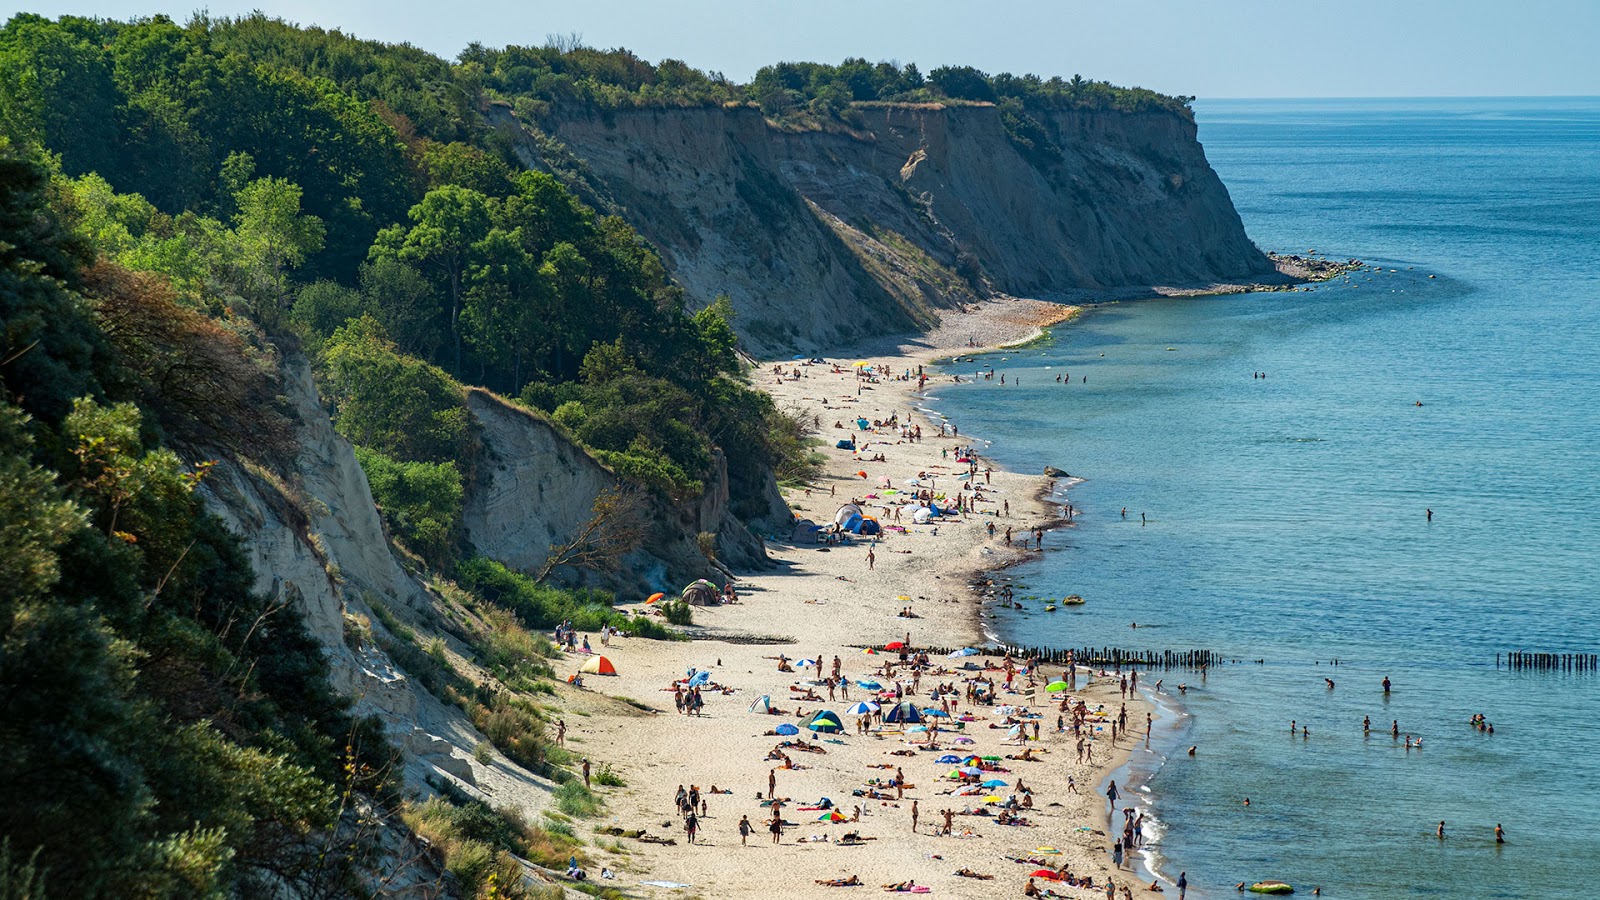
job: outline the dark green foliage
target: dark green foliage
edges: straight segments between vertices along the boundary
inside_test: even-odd
[[[569,620],[578,631],[596,632],[604,625],[614,625],[635,636],[651,638],[674,637],[672,632],[646,617],[631,617],[613,610],[611,594],[595,591],[569,591],[540,584],[530,577],[512,571],[496,561],[481,557],[473,557],[457,563],[456,576],[461,585],[486,599],[510,610],[530,629],[547,630]]]
[[[62,227],[56,217],[46,214],[45,205],[49,200],[47,174],[40,165],[10,150],[0,137],[0,375],[10,396],[29,412],[48,421],[59,421],[70,409],[72,399],[92,391],[108,373],[107,346],[92,321],[84,299],[74,291],[79,269],[91,252],[85,242]]]
[[[9,325],[27,324],[33,347],[66,347],[48,357],[17,353],[0,372],[0,580],[0,762],[7,778],[0,796],[0,834],[7,845],[6,878],[29,865],[53,897],[221,895],[264,875],[324,881],[342,863],[322,857],[317,842],[337,817],[340,786],[378,792],[392,761],[375,731],[351,722],[329,686],[322,648],[305,630],[287,597],[262,597],[238,542],[202,510],[192,488],[205,476],[154,442],[159,432],[136,403],[170,350],[139,348],[149,332],[166,331],[172,346],[184,346],[195,315],[162,298],[156,303],[104,263],[88,278],[43,190],[44,170],[0,146],[0,230],[6,267],[0,289]],[[129,318],[108,315],[138,305],[139,341],[129,337]],[[11,399],[19,396],[40,414],[31,423]],[[58,381],[41,392],[41,371]]]
[[[323,353],[328,398],[333,403],[335,424],[353,442],[400,460],[439,463],[466,459],[471,437],[461,387],[437,367],[400,354],[371,317],[364,317],[337,329],[327,341]]]
[[[461,475],[454,462],[401,462],[370,448],[356,447],[356,454],[369,481],[374,498],[396,538],[434,565],[446,565],[452,557],[459,528],[463,495]]]

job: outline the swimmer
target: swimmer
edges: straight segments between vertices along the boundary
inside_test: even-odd
[[[1441,840],[1445,838],[1445,821],[1441,820],[1436,830],[1437,837]]]
[[[1187,751],[1187,755],[1192,757],[1196,755],[1197,746],[1191,746]]]

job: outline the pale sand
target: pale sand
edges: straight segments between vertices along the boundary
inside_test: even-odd
[[[979,836],[957,840],[934,836],[943,810],[981,799],[948,796],[953,783],[937,778],[953,767],[932,762],[945,752],[1006,756],[1021,749],[1004,745],[993,706],[973,708],[984,720],[966,725],[975,745],[952,745],[944,734],[941,753],[890,756],[907,746],[898,735],[859,737],[844,710],[867,693],[854,688],[848,701],[802,703],[807,713],[826,708],[842,714],[847,733],[822,740],[826,755],[790,751],[795,763],[812,768],[777,771],[778,796],[800,801],[787,807],[781,846],[774,847],[766,827],[767,752],[783,739],[762,734],[795,716],[754,715],[747,707],[764,693],[789,714],[796,708],[790,690],[807,672],[781,673],[771,656],[842,658],[845,675],[862,679],[891,655],[866,656],[857,645],[911,638],[913,646],[981,646],[970,576],[1032,555],[986,538],[985,523],[1024,530],[1057,517],[1040,496],[1043,478],[995,470],[992,488],[1012,505],[1009,519],[979,514],[929,527],[887,533],[875,547],[876,566],[868,571],[865,542],[820,553],[815,545],[768,541],[779,569],[740,578],[738,604],[693,610],[699,638],[689,643],[617,639],[606,649],[590,634],[591,645],[615,661],[618,678],[588,677],[585,690],[561,689],[569,749],[616,770],[628,786],[600,789],[608,808],[597,821],[575,824],[582,834],[595,825],[647,830],[679,841],[671,848],[619,838],[623,853],[591,846],[591,879],[604,864],[619,874],[610,884],[646,896],[719,898],[812,897],[881,892],[879,884],[911,879],[931,887],[934,895],[958,898],[1017,897],[1034,866],[1014,863],[1005,856],[1038,856],[1035,847],[1058,847],[1062,853],[1040,858],[1148,894],[1130,869],[1112,874],[1104,779],[1144,737],[1145,702],[1128,700],[1129,735],[1112,749],[1106,732],[1095,742],[1094,765],[1076,763],[1074,736],[1055,733],[1057,711],[1042,686],[1062,675],[1060,666],[1047,666],[1037,685],[1042,741],[1029,743],[1045,762],[1002,761],[1012,786],[1020,776],[1034,791],[1034,809],[1022,813],[1039,827],[1003,827],[986,818],[956,815],[955,831],[972,828]],[[777,382],[769,362],[752,377],[781,407],[819,413],[828,469],[811,493],[786,493],[797,515],[826,524],[839,504],[873,491],[881,474],[898,484],[922,470],[953,473],[958,465],[939,451],[962,444],[919,415],[924,442],[897,444],[898,436],[862,434],[849,419],[912,415],[916,381],[881,381],[858,394],[856,378],[821,365],[800,367],[807,377]],[[882,343],[896,355],[864,357],[897,373],[967,348],[969,336],[990,347],[1025,340],[1074,312],[1069,306],[1017,300],[982,303],[966,315],[951,315],[935,334]],[[707,692],[704,718],[678,716],[667,688],[691,667],[712,668],[715,682],[737,689],[729,695]],[[679,784],[734,791],[711,796],[699,846],[689,847],[672,799]],[[899,803],[852,797],[868,778],[888,779],[894,771],[869,765],[900,764],[913,787]],[[848,815],[861,804],[860,823],[825,824],[795,808],[826,796]],[[1116,678],[1099,678],[1086,691],[1081,677],[1076,695],[1115,714],[1121,701]],[[867,453],[884,453],[887,463],[860,462],[832,445],[846,433],[873,442]],[[875,840],[854,848],[796,842],[807,835],[841,836],[851,829]],[[864,888],[827,888],[812,882],[854,873]],[[1105,893],[1039,881],[1070,897],[1103,897]],[[741,848],[736,825],[743,814],[756,826],[747,848]],[[631,698],[661,712],[649,714],[594,694]],[[639,886],[644,879],[686,883],[683,890]],[[962,867],[997,877],[988,882],[952,875]],[[922,702],[931,683],[962,680],[956,674],[923,678]],[[920,829],[911,832],[911,800],[920,801]],[[903,594],[920,618],[899,618]],[[783,638],[783,644],[740,643],[755,636]],[[1006,695],[997,702],[1027,704],[1028,694]],[[575,656],[559,662],[567,675],[582,662]],[[1081,793],[1066,791],[1069,774]],[[594,844],[613,839],[584,834]]]

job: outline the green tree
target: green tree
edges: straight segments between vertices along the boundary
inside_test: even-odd
[[[328,374],[327,389],[335,408],[335,422],[341,432],[358,445],[369,447],[401,460],[444,463],[465,457],[471,434],[460,386],[434,365],[400,355],[374,319],[365,316],[337,329],[324,346],[323,362]]]
[[[373,260],[392,257],[415,262],[443,279],[450,302],[450,330],[454,353],[454,372],[459,376],[462,370],[463,337],[461,327],[465,278],[473,261],[472,250],[489,232],[491,221],[489,201],[482,193],[457,185],[445,185],[429,192],[409,213],[413,225],[408,229],[398,226],[384,231],[371,251]]]
[[[285,306],[288,293],[286,270],[296,268],[305,262],[308,256],[322,249],[326,230],[320,218],[301,213],[302,188],[285,180],[268,176],[249,183],[236,197],[235,233],[246,285],[262,301],[271,301],[274,310]]]

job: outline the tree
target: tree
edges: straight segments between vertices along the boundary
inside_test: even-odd
[[[374,261],[389,256],[415,262],[444,279],[450,300],[450,327],[454,353],[454,374],[461,375],[463,342],[461,322],[464,282],[473,258],[473,247],[487,235],[491,222],[489,199],[477,191],[457,185],[445,185],[429,192],[408,214],[413,224],[408,230],[397,226],[381,233],[371,252]]]
[[[255,289],[260,300],[272,300],[274,310],[285,306],[288,294],[285,270],[299,267],[309,255],[321,250],[326,231],[319,217],[301,214],[301,188],[293,183],[269,176],[249,183],[236,197],[235,233],[247,287]]]
[[[642,511],[643,498],[635,488],[608,488],[597,495],[591,506],[591,517],[564,543],[551,545],[550,554],[535,577],[536,582],[545,582],[560,566],[603,572],[615,570],[625,556],[641,545],[648,532],[648,521]]]

